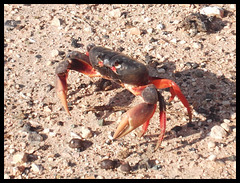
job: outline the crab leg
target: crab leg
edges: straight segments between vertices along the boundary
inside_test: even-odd
[[[69,70],[74,70],[82,73],[87,75],[91,77],[98,76],[100,76],[100,74],[91,66],[87,56],[78,52],[74,52],[69,55],[70,59],[62,62],[56,67],[56,92],[61,101],[64,108],[66,112],[70,115],[70,114],[67,103],[67,79]]]
[[[170,88],[171,96],[169,100],[170,101],[172,101],[175,96],[177,95],[180,100],[187,109],[190,123],[192,119],[192,115],[191,108],[187,100],[183,94],[182,93],[179,87],[174,81],[167,79],[158,79],[152,78],[150,82],[156,86],[156,88],[161,89],[166,88]]]

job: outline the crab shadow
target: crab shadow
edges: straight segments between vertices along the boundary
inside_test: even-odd
[[[162,63],[164,68],[167,70],[166,74],[159,77],[170,79],[176,82],[180,87],[183,93],[189,102],[195,112],[197,115],[195,117],[193,113],[193,119],[191,123],[187,122],[183,125],[179,126],[173,126],[170,131],[166,131],[164,140],[169,140],[180,136],[185,137],[190,136],[196,133],[200,133],[200,139],[199,137],[190,141],[185,141],[178,147],[171,150],[179,149],[193,144],[205,138],[210,132],[212,127],[220,124],[226,119],[231,119],[231,115],[236,112],[236,103],[235,99],[236,91],[236,77],[235,72],[230,79],[226,78],[224,75],[218,76],[210,71],[206,71],[203,67],[198,66],[194,63],[188,62],[185,65],[185,70],[181,72],[175,72],[170,78],[168,73],[172,73],[175,69],[175,63],[171,62],[165,62],[167,63]],[[157,138],[154,142],[156,143],[158,138],[159,134],[144,136],[152,138]],[[204,117],[196,117],[200,115]],[[186,85],[183,88],[182,84]],[[236,126],[231,126],[232,129]],[[172,105],[172,103],[168,104],[166,105]]]

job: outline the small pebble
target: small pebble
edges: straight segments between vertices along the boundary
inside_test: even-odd
[[[222,101],[222,104],[225,106],[229,106],[230,105],[230,101]]]
[[[211,137],[217,139],[222,139],[227,136],[227,133],[221,126],[217,125],[213,127],[212,128],[210,134]]]
[[[83,140],[75,138],[71,139],[69,143],[69,147],[74,148],[82,148],[84,144],[83,145]]]
[[[176,44],[177,43],[177,39],[175,38],[170,41],[171,42]]]
[[[183,44],[187,43],[185,42],[187,41],[182,40],[178,43]]]
[[[161,23],[157,25],[156,29],[164,30],[163,29],[165,28],[164,24]]]
[[[203,73],[202,71],[198,70],[195,72],[194,71],[195,75],[199,78],[202,78],[204,74]]]
[[[215,161],[217,159],[216,155],[213,154],[209,156],[208,159],[208,160]]]
[[[200,10],[200,13],[208,16],[216,16],[220,18],[223,18],[224,16],[224,10],[221,8],[214,6],[208,6],[210,7],[205,7]]]
[[[59,27],[61,24],[61,22],[59,18],[56,17],[55,16],[51,22],[51,25]]]
[[[150,34],[154,31],[152,30],[154,29],[150,28],[146,30],[148,31],[147,32]]]
[[[155,165],[151,168],[155,170],[159,170],[163,167],[160,165]]]
[[[57,50],[52,50],[51,52],[51,56],[54,57],[55,57],[59,55],[59,51]]]
[[[105,123],[104,119],[102,119],[98,120],[99,127],[100,126],[104,126],[104,121]]]
[[[28,136],[28,140],[32,142],[35,141],[39,142],[43,141],[43,137],[39,134],[37,133],[39,132],[32,131],[34,132],[30,132]]]
[[[106,170],[110,169],[114,169],[116,165],[116,162],[109,159],[104,159],[106,160],[102,160],[100,163],[100,167],[103,169],[107,169]]]
[[[28,155],[27,153],[17,153],[19,154],[15,154],[13,157],[13,159],[12,163],[17,164],[18,163],[27,162],[28,158],[27,159]]]
[[[30,168],[34,171],[32,172],[39,173],[42,171],[43,167],[40,165],[34,164],[36,163],[32,163],[31,167],[33,168]]]
[[[121,171],[129,173],[131,171],[131,167],[128,162],[123,164],[120,166],[120,169]]]
[[[9,153],[12,154],[13,154],[17,151],[13,148],[11,148],[10,150],[9,148]]]
[[[129,31],[131,35],[140,35],[140,33],[141,33],[139,29],[135,27],[134,27],[129,30]]]
[[[119,18],[121,16],[121,12],[120,9],[115,9],[113,10],[108,12],[109,16],[115,18]]]
[[[230,132],[231,130],[231,129],[227,123],[221,123],[221,126],[225,131]]]
[[[157,66],[157,69],[158,73],[162,73],[162,74],[166,72],[164,68],[158,68]]]
[[[216,147],[216,143],[211,141],[209,142],[208,143],[208,148],[210,149]]]
[[[87,128],[86,127],[82,127],[81,134],[84,139],[91,138],[92,136],[92,134],[91,130],[90,130]]]
[[[223,122],[229,124],[231,121],[228,119],[224,119]]]
[[[127,148],[123,148],[125,149],[120,150],[117,155],[119,159],[123,159],[127,158],[130,154],[129,149]]]
[[[57,124],[59,126],[63,126],[65,124],[61,121],[58,121]]]
[[[201,49],[202,48],[202,44],[198,42],[194,42],[192,46],[194,47],[192,48]]]
[[[207,123],[211,123],[212,121],[212,119],[208,119],[207,122]]]
[[[53,64],[52,61],[50,61],[50,60],[46,62],[46,65],[49,66]]]

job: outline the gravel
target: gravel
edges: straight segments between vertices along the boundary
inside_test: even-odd
[[[208,5],[194,4],[55,4],[48,5],[42,4],[4,4],[4,178],[19,179],[52,179],[56,178],[67,179],[81,179],[85,178],[100,179],[195,179],[236,179],[236,6],[232,4],[212,4]],[[74,71],[68,73],[68,89],[67,93],[71,116],[67,115],[56,95],[55,89],[55,70],[58,64],[63,61],[70,51],[78,51],[85,54],[90,43],[120,51],[133,58],[148,64],[151,76],[170,79],[177,83],[193,109],[193,120],[189,124],[186,109],[176,96],[172,102],[168,102],[170,95],[169,89],[162,89],[161,93],[166,101],[166,111],[167,117],[166,134],[161,147],[155,151],[153,150],[160,134],[158,105],[146,133],[141,139],[136,136],[141,127],[129,134],[117,140],[111,138],[124,114],[128,109],[143,102],[140,96],[133,96],[130,92],[115,84],[103,91],[95,89],[100,78],[92,78]],[[187,19],[185,27],[180,26],[182,21],[193,13],[200,13],[201,8],[208,7],[219,7],[224,10],[224,14],[214,18],[202,16],[210,21],[212,27],[203,27],[206,23],[202,22],[203,18],[197,18],[195,23],[191,24],[192,19]],[[102,169],[99,163],[105,159],[110,160],[110,165],[106,164]],[[119,167],[125,163],[129,164],[124,171]],[[69,142],[74,139],[78,139],[70,147]],[[208,159],[211,155],[217,156],[212,161]],[[170,130],[177,126],[175,134]]]

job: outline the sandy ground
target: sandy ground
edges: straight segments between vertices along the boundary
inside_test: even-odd
[[[181,23],[190,13],[199,13],[202,7],[215,5],[82,5],[61,5],[5,4],[4,9],[4,178],[23,179],[56,178],[85,178],[100,179],[104,178],[171,179],[193,178],[198,179],[236,179],[236,6],[228,4],[218,4],[217,6],[224,9],[224,16],[212,19],[213,28],[207,32],[202,32],[198,23],[195,29],[185,30]],[[124,112],[143,101],[140,97],[136,97],[126,90],[114,84],[112,88],[106,91],[96,91],[100,78],[91,78],[75,71],[69,73],[68,84],[68,99],[71,115],[67,115],[55,93],[55,69],[68,53],[73,50],[86,53],[86,46],[90,43],[107,47],[121,52],[139,60],[148,63],[152,74],[175,81],[179,86],[193,108],[193,122],[189,124],[186,110],[177,97],[171,103],[167,103],[167,123],[166,134],[161,147],[157,151],[153,151],[160,132],[159,125],[159,112],[158,108],[151,121],[147,132],[143,138],[136,137],[140,128],[120,139],[112,142],[111,138]],[[69,143],[73,138],[80,139],[80,148],[72,148],[74,144]],[[162,90],[162,94],[167,102],[170,95],[169,90]],[[93,110],[89,110],[97,106],[103,106]],[[213,133],[215,126],[217,131]],[[75,146],[79,142],[75,140]]]

